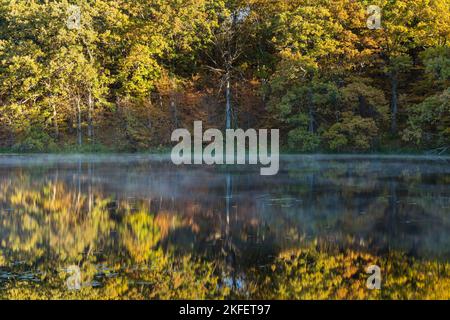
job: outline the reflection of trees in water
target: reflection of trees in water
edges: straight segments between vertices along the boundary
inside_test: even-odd
[[[69,265],[77,265],[82,267],[84,275],[94,282],[94,278],[108,274],[113,265],[134,267],[137,278],[145,277],[139,270],[139,266],[143,264],[147,267],[156,261],[177,265],[169,259],[172,251],[180,258],[192,254],[192,247],[201,256],[205,255],[216,264],[216,272],[220,270],[221,284],[231,285],[228,279],[232,279],[231,287],[236,289],[240,278],[255,256],[247,253],[255,250],[255,245],[264,246],[270,251],[274,244],[267,242],[258,243],[260,238],[271,240],[260,230],[257,219],[249,219],[250,225],[246,226],[246,219],[239,216],[232,197],[232,178],[229,173],[225,179],[226,196],[221,196],[222,203],[213,202],[210,209],[191,203],[178,204],[161,197],[144,200],[114,197],[106,198],[103,190],[93,184],[94,168],[89,166],[85,171],[79,165],[69,179],[57,170],[33,178],[33,173],[26,170],[19,170],[9,179],[1,180],[0,200],[2,212],[0,240],[3,264],[21,276],[24,272],[44,270],[55,275]],[[11,266],[17,261],[25,261],[21,269]],[[184,216],[177,214],[178,206],[184,206]],[[257,237],[250,241],[252,233]],[[164,254],[160,248],[166,249]],[[242,228],[243,232],[237,232]]]
[[[334,236],[341,244],[349,236],[371,248],[383,251],[392,248],[422,255],[431,254],[442,254],[450,244],[449,230],[450,220],[443,199],[450,196],[445,184],[446,174],[444,169],[442,174],[421,164],[408,164],[403,162],[386,164],[370,161],[326,161],[323,166],[292,166],[289,175],[291,179],[297,181],[289,186],[287,194],[302,201],[294,208],[282,209],[283,213],[292,217],[304,233],[318,238]]]
[[[82,192],[77,188],[68,190],[67,186],[59,181],[56,175],[54,180],[48,180],[44,183],[35,181],[26,175],[21,175],[7,187],[2,183],[0,195],[2,223],[0,236],[3,249],[19,254],[17,258],[32,261],[41,257],[45,257],[51,261],[56,255],[60,259],[74,259],[87,250],[95,246],[98,239],[107,236],[111,227],[111,222],[105,209],[107,201],[98,196],[94,205],[90,201],[90,197],[94,196]]]
[[[199,263],[194,259],[183,257],[176,259],[170,253],[164,253],[157,245],[168,231],[167,224],[172,224],[165,215],[156,216],[149,211],[150,203],[139,201],[133,203],[104,198],[92,185],[88,180],[83,181],[83,175],[78,172],[75,179],[68,184],[58,180],[58,174],[44,181],[35,181],[23,172],[16,175],[14,179],[1,182],[0,197],[2,212],[1,216],[0,251],[0,286],[7,288],[21,287],[21,290],[10,292],[19,296],[22,291],[38,298],[37,292],[31,291],[29,284],[43,280],[46,285],[37,287],[44,297],[47,293],[56,299],[65,289],[64,280],[67,275],[66,270],[68,266],[75,265],[81,268],[84,282],[90,289],[91,298],[103,298],[92,291],[92,286],[100,285],[99,281],[104,282],[104,294],[109,298],[127,292],[129,299],[134,297],[161,298],[179,297],[192,298],[220,297],[223,290],[216,290],[217,280],[213,274],[211,265],[207,263]]]
[[[432,248],[436,245],[448,244],[448,218],[442,215],[442,207],[434,199],[448,197],[448,190],[433,183],[424,191],[420,184],[428,178],[405,172],[396,180],[389,179],[367,163],[352,167],[340,163],[335,166],[297,169],[293,167],[288,178],[281,176],[281,182],[245,174],[228,173],[218,175],[222,183],[217,182],[217,175],[205,175],[201,177],[202,184],[193,186],[194,192],[178,197],[181,189],[174,186],[175,192],[166,194],[145,190],[135,198],[128,198],[136,190],[131,188],[129,193],[114,193],[100,181],[108,176],[97,172],[104,169],[99,166],[78,164],[75,170],[14,169],[13,174],[0,172],[0,237],[0,263],[3,273],[18,273],[25,279],[30,270],[52,273],[54,277],[47,283],[62,281],[65,273],[60,270],[72,264],[80,265],[87,282],[95,283],[99,281],[119,296],[122,291],[128,294],[135,288],[136,297],[169,297],[175,293],[191,297],[187,287],[196,284],[200,275],[203,280],[192,293],[197,297],[205,296],[216,297],[226,293],[231,288],[234,295],[244,294],[252,296],[250,288],[261,288],[258,277],[270,276],[271,285],[278,286],[286,280],[288,269],[281,267],[286,261],[281,259],[286,252],[317,243],[320,248],[350,247],[365,252],[377,248],[418,250]],[[149,182],[153,187],[156,183],[169,191],[167,185],[177,180],[183,187],[190,186],[181,175],[173,177],[169,175],[166,181]],[[440,224],[428,228],[414,221],[420,219],[440,219]],[[329,263],[331,258],[326,255],[319,258]],[[138,168],[140,179],[146,171]],[[32,276],[38,278],[44,275],[35,272]],[[25,261],[19,265],[12,265],[18,261]]]
[[[233,202],[227,197],[225,203],[215,178],[206,179],[202,185],[196,185],[196,196],[191,200],[185,197],[174,199],[170,195],[148,194],[148,201],[140,196],[133,200],[119,194],[107,200],[101,200],[111,195],[100,183],[94,183],[96,167],[78,168],[70,181],[65,172],[60,179],[58,171],[50,171],[51,180],[47,179],[47,187],[31,197],[42,197],[38,201],[27,199],[27,188],[33,188],[32,181],[36,175],[35,188],[41,185],[41,175],[28,171],[28,176],[22,169],[22,178],[14,177],[17,192],[15,196],[7,194],[3,197],[11,202],[4,207],[13,207],[17,211],[23,210],[23,219],[38,225],[48,225],[48,221],[55,212],[61,212],[61,221],[49,230],[50,243],[57,242],[60,247],[64,242],[75,252],[79,252],[92,237],[108,238],[109,223],[121,225],[124,209],[132,202],[147,203],[147,211],[152,212],[160,221],[165,215],[174,227],[165,226],[165,233],[161,242],[166,249],[170,247],[186,252],[196,251],[206,252],[223,238],[223,233],[232,234],[239,250],[248,251],[241,255],[254,261],[254,253],[267,247],[282,247],[298,246],[298,241],[319,238],[332,238],[343,242],[349,234],[358,242],[362,240],[379,248],[405,245],[410,249],[414,244],[414,238],[420,238],[425,249],[432,249],[436,244],[433,236],[445,234],[442,230],[448,230],[448,218],[442,214],[443,206],[434,200],[448,197],[443,188],[432,184],[425,192],[414,185],[409,174],[404,175],[407,182],[390,180],[380,174],[379,168],[371,168],[366,162],[356,166],[339,163],[323,168],[319,166],[311,171],[307,168],[290,173],[289,183],[277,187],[267,184],[271,192],[267,197],[257,197],[245,192],[248,188],[258,195],[267,191],[258,189],[258,182],[253,186],[247,175],[222,175],[222,179],[230,181],[233,176],[236,191]],[[44,210],[54,210],[50,215],[29,215],[36,204]],[[93,230],[71,237],[78,229],[83,230],[82,223]],[[18,225],[15,234],[26,235],[25,224]],[[90,220],[94,214],[109,221],[96,223]],[[106,217],[101,207],[118,207],[108,211],[112,216]],[[448,239],[442,236],[437,244],[442,246]],[[50,202],[46,193],[54,193]],[[59,199],[54,199],[56,192],[61,195]],[[197,194],[209,196],[201,199]],[[39,238],[31,237],[36,243]],[[12,179],[4,179],[3,184]],[[61,190],[64,185],[68,191]],[[364,184],[365,179],[371,183]]]

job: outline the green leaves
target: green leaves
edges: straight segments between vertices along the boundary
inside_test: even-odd
[[[378,129],[373,119],[362,118],[361,116],[356,116],[351,113],[344,113],[341,121],[333,125],[324,133],[323,137],[327,144],[330,150],[339,152],[356,151],[362,152],[367,151],[372,147],[374,139],[378,134]]]
[[[425,51],[421,55],[425,65],[426,71],[435,78],[439,80],[445,81],[446,80],[450,80],[450,47],[438,47],[430,48]]]
[[[10,146],[23,138],[23,131],[35,126],[60,143],[63,137],[68,144],[98,139],[115,146],[133,144],[129,149],[134,150],[157,141],[163,144],[169,141],[168,129],[193,120],[210,118],[212,126],[223,127],[226,79],[231,83],[228,97],[229,115],[237,125],[278,127],[291,136],[283,140],[303,150],[302,136],[307,141],[314,140],[313,146],[329,149],[331,143],[322,135],[336,124],[342,124],[344,112],[374,121],[382,139],[386,138],[390,119],[392,133],[403,132],[415,139],[402,139],[404,145],[411,144],[422,136],[423,124],[424,105],[441,109],[440,96],[449,87],[450,69],[449,39],[450,33],[450,4],[445,0],[337,0],[333,1],[323,0],[174,0],[62,1],[22,1],[2,0],[0,4],[0,109],[0,131]],[[376,5],[381,8],[382,30],[367,29],[367,5]],[[81,28],[67,28],[70,4],[79,6],[81,14]],[[443,143],[440,134],[432,133],[429,144]],[[95,137],[94,131],[105,132],[105,137]],[[113,138],[104,128],[118,133]]]
[[[136,45],[131,50],[128,56],[121,61],[118,77],[119,81],[122,83],[124,94],[139,97],[148,96],[155,87],[155,83],[160,77],[162,72],[162,68],[152,56],[152,52],[150,48],[142,45]]]
[[[402,136],[403,140],[428,149],[442,147],[446,147],[450,146],[450,88],[447,88],[444,92],[430,97],[426,99],[421,103],[411,107],[411,111],[408,118],[407,128],[403,132]]]

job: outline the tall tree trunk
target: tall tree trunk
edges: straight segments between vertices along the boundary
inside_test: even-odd
[[[159,98],[159,102],[161,110],[163,110],[164,107],[162,95],[161,93],[158,93]]]
[[[77,135],[78,145],[81,146],[82,144],[82,133],[81,114],[81,110],[80,99],[78,96],[76,100],[77,114]]]
[[[397,71],[392,71],[390,75],[391,85],[391,133],[396,135],[397,131],[397,124],[398,102],[398,75]]]
[[[88,134],[89,142],[92,143],[94,142],[94,138],[93,119],[93,114],[94,102],[92,97],[92,93],[93,92],[89,91],[88,96]]]
[[[226,77],[226,129],[231,129],[231,122],[232,118],[231,111],[231,83],[230,74],[231,73],[227,72]]]
[[[175,129],[178,129],[179,127],[178,114],[177,105],[173,98],[172,100],[171,98],[171,107],[173,114],[173,120]]]
[[[151,93],[148,98],[148,102],[150,106],[150,108],[146,108],[147,114],[147,125],[148,129],[152,129],[153,125],[152,120],[151,110],[153,107],[153,103],[151,95]]]
[[[314,133],[315,131],[315,121],[314,114],[313,95],[312,88],[309,88],[308,91],[308,104],[309,122],[308,130],[310,133]]]
[[[55,139],[58,140],[59,140],[59,129],[57,115],[57,110],[55,104],[51,104],[53,111],[53,121],[55,133]]]
[[[8,146],[12,147],[15,143],[15,133],[13,127],[13,125],[11,119],[7,117],[8,127],[8,141]]]

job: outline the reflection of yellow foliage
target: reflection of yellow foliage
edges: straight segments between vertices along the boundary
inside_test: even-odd
[[[0,270],[13,271],[17,268],[28,271],[36,265],[43,272],[35,275],[40,282],[18,280],[1,282],[0,299],[221,299],[225,298],[278,299],[450,299],[450,264],[433,261],[420,261],[395,253],[380,257],[350,250],[343,252],[326,247],[320,250],[313,248],[294,250],[283,252],[264,268],[244,269],[241,275],[243,288],[237,292],[231,293],[228,285],[221,281],[223,266],[219,260],[208,261],[204,258],[185,256],[176,256],[172,251],[164,252],[158,244],[174,229],[187,226],[194,230],[201,227],[188,219],[182,220],[175,213],[163,212],[153,216],[145,202],[139,202],[132,208],[120,202],[117,213],[122,220],[112,216],[107,208],[109,202],[101,193],[91,189],[87,192],[72,189],[62,182],[49,182],[43,185],[21,175],[18,179],[0,184],[0,201],[15,210],[10,214],[1,215],[0,224]],[[75,262],[80,268],[84,285],[80,291],[68,291],[66,286],[67,272],[63,270]],[[368,290],[366,269],[370,264],[380,265],[383,275],[382,290]],[[100,281],[101,287],[92,288],[93,281]],[[16,267],[15,261],[25,261],[26,265]]]
[[[268,299],[450,299],[450,265],[445,263],[417,261],[400,254],[392,254],[383,258],[353,251],[325,253],[313,249],[298,250],[281,254],[272,268],[273,273],[263,279],[254,281],[260,285],[256,285],[255,298]],[[382,270],[383,282],[381,290],[369,290],[366,286],[368,276],[365,269],[370,265],[379,265]]]
[[[6,260],[3,255],[2,251],[0,249],[0,267],[4,266],[6,264]]]
[[[161,234],[161,238],[166,238],[169,233],[170,230],[178,227],[182,224],[178,216],[174,213],[166,212],[167,211],[162,211],[158,213],[158,214],[155,218],[155,222],[158,226],[160,230]]]
[[[66,286],[64,272],[58,276],[47,275],[43,283],[29,283],[22,281],[11,284],[7,284],[5,289],[0,291],[0,299],[122,299],[224,299],[229,293],[229,289],[218,287],[218,279],[214,274],[214,268],[212,263],[203,262],[187,257],[176,259],[172,256],[164,254],[158,249],[154,260],[149,266],[142,266],[138,271],[134,268],[123,270],[120,275],[106,279],[104,285],[99,288],[93,288],[88,284],[93,278],[92,265],[85,266],[82,271],[84,284],[80,291],[69,291]]]
[[[9,201],[9,205],[15,209],[13,214],[5,217],[0,221],[0,225],[7,235],[1,239],[1,245],[21,254],[23,258],[30,257],[35,261],[45,253],[42,244],[48,243],[51,248],[57,248],[58,255],[61,260],[79,260],[82,252],[94,246],[96,241],[101,234],[107,234],[113,225],[105,208],[107,201],[98,197],[94,202],[94,194],[90,195],[92,200],[90,204],[88,195],[76,192],[69,192],[63,183],[49,183],[43,186],[39,184],[34,185],[29,179],[22,179],[18,181],[19,187],[12,185],[2,190],[0,198]]]
[[[137,213],[127,214],[124,220],[124,229],[122,234],[124,241],[123,240],[125,246],[133,258],[138,263],[146,262],[151,257],[153,247],[157,244],[161,237],[159,229],[155,222],[154,216],[149,213],[144,209],[143,209]]]

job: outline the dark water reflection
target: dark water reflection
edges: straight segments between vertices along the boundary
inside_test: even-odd
[[[102,286],[106,276],[114,277],[116,270],[145,265],[155,257],[155,250],[170,253],[175,257],[191,256],[220,265],[220,285],[239,291],[248,273],[271,264],[281,253],[314,245],[325,251],[327,247],[379,255],[395,251],[410,257],[447,263],[450,255],[450,158],[374,156],[287,156],[282,159],[280,173],[273,177],[260,176],[258,167],[174,167],[166,156],[127,156],[0,156],[0,286],[12,288],[19,281],[45,283],[49,278],[41,274],[57,273],[71,264],[82,265],[89,260],[94,267],[90,287]],[[146,285],[137,275],[132,281]]]

